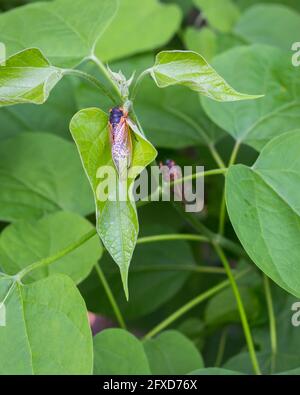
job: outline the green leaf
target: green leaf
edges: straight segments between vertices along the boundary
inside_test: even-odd
[[[186,47],[190,50],[202,54],[207,61],[211,61],[213,57],[233,47],[244,44],[243,40],[237,36],[230,33],[221,33],[215,32],[212,28],[208,27],[202,27],[201,29],[197,29],[193,27],[188,27],[185,31],[183,36]]]
[[[0,122],[1,126],[0,135],[0,140],[25,132],[46,132],[58,135],[67,139],[71,138],[68,128],[69,122],[71,118],[78,108],[77,108],[71,83],[68,79],[63,79],[55,88],[46,102],[42,106],[33,104],[8,106],[0,108]]]
[[[199,369],[189,373],[191,375],[215,375],[213,376],[220,375],[242,375],[243,373],[237,371],[229,370],[221,368],[216,368],[212,367],[212,368]]]
[[[151,374],[146,356],[142,344],[137,338],[127,331],[120,329],[108,329],[101,332],[94,337],[94,375],[146,375]]]
[[[171,301],[191,275],[192,271],[187,269],[194,267],[195,263],[191,250],[187,242],[183,241],[165,241],[153,243],[137,245],[133,257],[130,267],[130,279],[131,297],[129,302],[125,301],[122,292],[118,270],[112,263],[112,260],[106,253],[101,260],[101,267],[112,289],[112,291],[120,308],[127,320],[135,320],[153,312],[166,303]],[[108,317],[115,318],[110,304],[100,283],[97,273],[93,271],[86,281],[81,284],[80,289],[90,311],[96,312]],[[144,235],[166,234],[174,233],[174,229],[164,226],[149,226],[145,227],[142,222],[141,229]],[[144,215],[141,213],[141,220],[144,221]]]
[[[29,47],[38,47],[42,52],[54,65],[62,67],[73,67],[78,64],[85,58],[91,56],[97,43],[101,40],[104,32],[111,22],[115,14],[119,3],[115,0],[95,0],[91,1],[79,0],[56,0],[56,1],[36,3],[14,9],[8,12],[4,13],[0,16],[0,35],[6,46],[9,55]]]
[[[291,57],[275,48],[259,45],[235,48],[215,58],[213,65],[230,82],[235,83],[238,89],[255,93],[260,90],[266,96],[256,101],[233,103],[222,103],[217,105],[213,101],[203,98],[202,103],[207,114],[216,124],[223,128],[236,139],[250,145],[260,151],[266,143],[274,137],[283,133],[298,128],[300,123],[300,77],[299,70],[291,65]]]
[[[63,210],[76,212],[80,214],[85,215],[93,212],[93,202],[91,192],[80,163],[76,149],[73,144],[53,135],[34,133],[25,133],[1,142],[0,151],[0,219],[6,221],[14,221],[20,219],[28,219],[39,218],[45,214]]]
[[[159,53],[156,57],[155,65],[148,70],[158,87],[163,88],[176,85],[183,85],[205,96],[217,101],[235,101],[253,99],[259,98],[261,96],[243,94],[236,91],[211,67],[201,55],[191,51],[164,51]]]
[[[208,22],[211,27],[225,33],[231,31],[234,25],[238,19],[240,14],[239,10],[232,0],[194,0],[194,4],[202,11],[204,17]]]
[[[235,27],[235,33],[243,38],[246,42],[266,44],[281,48],[286,51],[290,51],[293,43],[299,41],[299,37],[298,33],[300,24],[300,14],[282,5],[268,4],[258,4],[250,8],[243,14]]]
[[[94,228],[87,220],[74,213],[58,212],[44,217],[36,221],[19,221],[5,228],[0,235],[0,260],[2,269],[7,273],[13,275],[30,264],[53,255],[66,248]],[[90,272],[102,255],[102,250],[99,238],[96,236],[69,254],[50,265],[32,272],[27,278],[34,281],[54,273],[63,273],[72,278],[75,283],[81,282]]]
[[[93,361],[92,338],[84,302],[76,288],[68,277],[61,275],[55,275],[29,285],[16,284],[14,290],[10,294],[6,302],[6,326],[0,327],[0,342],[1,346],[0,363],[1,374],[87,374],[91,374]],[[11,284],[11,280],[0,278],[0,300],[2,300]]]
[[[63,71],[51,65],[38,49],[33,48],[25,50],[14,55],[6,60],[5,65],[0,65],[0,106],[22,103],[28,103],[43,104],[47,99],[50,92],[63,76]]]
[[[184,39],[186,47],[190,50],[200,53],[209,61],[216,55],[217,51],[217,36],[216,32],[209,27],[204,27],[200,29],[197,29],[193,27],[188,27],[184,33]]]
[[[171,330],[161,333],[157,338],[145,341],[144,346],[149,362],[152,374],[168,375],[166,374],[179,375],[186,374],[194,370],[199,369],[204,367],[202,358],[199,352],[191,341],[180,333],[174,330]]]
[[[134,202],[129,199],[123,201],[119,200],[118,192],[116,201],[109,199],[105,201],[98,200],[96,193],[99,183],[97,176],[97,170],[103,166],[110,166],[114,168],[111,152],[111,148],[109,140],[108,119],[107,114],[96,108],[90,108],[78,112],[71,121],[70,125],[70,129],[80,154],[82,162],[94,193],[96,206],[97,231],[107,249],[119,267],[125,292],[128,297],[128,272],[130,263],[135,246],[138,234],[138,221],[136,209]],[[133,134],[133,146],[132,167],[137,166],[143,168],[153,161],[157,153],[153,146],[141,135],[135,131],[131,131]],[[129,190],[137,174],[133,174],[128,181],[128,190]]]
[[[300,4],[299,2],[295,2],[295,0],[263,0],[264,5],[265,4],[269,4],[270,3],[274,4],[274,3],[287,6],[289,7],[297,10],[300,11]],[[260,3],[263,1],[259,0],[235,0],[239,7],[239,8],[243,10],[249,7],[252,7],[254,3],[255,4]]]
[[[298,185],[300,181],[300,163],[298,154],[300,147],[300,130],[288,133],[274,139],[265,146],[255,164],[250,168],[243,165],[237,165],[230,168],[226,178],[226,198],[229,215],[236,233],[246,251],[257,266],[280,286],[289,292],[299,297],[300,293],[299,241],[300,215],[300,198]]]
[[[210,326],[222,325],[235,322],[240,323],[240,317],[236,303],[236,300],[233,293],[231,289],[225,289],[209,300],[208,304],[206,305],[205,312],[205,323]],[[253,290],[248,287],[244,286],[239,286],[239,289],[244,306],[249,321],[253,321],[259,315],[260,311],[260,303],[258,299]]]
[[[143,0],[142,5],[140,0],[121,0],[119,9],[115,18],[105,32],[96,47],[95,52],[99,59],[106,62],[111,61],[146,51],[163,46],[168,42],[176,32],[180,26],[181,18],[181,12],[175,4],[169,5],[162,4],[157,0]]]
[[[170,88],[166,90],[159,90],[152,84],[150,80],[145,80],[142,85],[136,101],[135,108],[139,118],[146,131],[147,136],[152,143],[159,147],[172,148],[182,148],[190,146],[213,144],[224,136],[224,132],[207,117],[203,110],[197,94],[179,86]]]

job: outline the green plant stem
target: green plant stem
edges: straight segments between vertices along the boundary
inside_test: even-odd
[[[223,264],[225,269],[233,291],[237,304],[240,315],[241,320],[248,348],[254,371],[257,374],[261,374],[261,373],[254,346],[254,344],[247,317],[237,284],[233,275],[231,271],[230,265],[222,249],[216,244],[214,244],[214,248],[219,257]]]
[[[16,284],[16,282],[12,277],[11,280],[12,278],[12,283],[9,288],[7,292],[2,301],[0,301],[0,309],[2,308],[9,296],[13,290]]]
[[[115,299],[110,287],[101,268],[100,268],[99,264],[96,264],[95,267],[97,273],[102,284],[106,294],[109,300],[115,314],[117,320],[121,328],[126,329],[126,325],[120,310]]]
[[[220,207],[219,224],[218,232],[220,235],[224,235],[226,216],[226,203],[225,188],[225,184],[224,186],[221,203]],[[234,164],[236,160],[241,143],[241,142],[237,140],[232,151],[229,161],[228,166],[228,168]]]
[[[109,91],[98,79],[91,75],[80,70],[74,69],[67,69],[63,71],[65,75],[70,75],[78,77],[84,79],[89,82],[95,86],[105,95],[110,98],[111,101],[116,105],[116,101]]]
[[[144,337],[145,340],[153,337],[170,325],[186,313],[201,303],[217,293],[230,285],[230,280],[225,280],[194,298],[190,301],[177,310],[147,333]],[[242,272],[238,273],[235,278],[238,279],[242,277],[250,271],[247,269]]]
[[[228,332],[227,333],[227,328],[225,328],[222,333],[221,336],[218,349],[215,365],[217,367],[221,366],[223,360],[225,349]]]
[[[272,295],[271,291],[269,278],[264,274],[263,275],[264,287],[267,305],[269,320],[270,335],[271,349],[272,358],[271,369],[271,373],[273,373],[275,369],[275,365],[277,352],[277,339],[276,322],[273,303]]]
[[[110,83],[117,96],[121,103],[123,100],[120,91],[117,86],[111,78],[111,77],[105,66],[96,55],[93,54],[89,59],[93,61],[98,67],[103,74]]]
[[[20,280],[32,271],[41,267],[50,265],[51,264],[62,258],[66,255],[70,253],[82,245],[94,236],[96,235],[96,229],[93,229],[84,235],[79,239],[64,249],[49,257],[40,260],[35,262],[21,270],[17,275],[18,280]]]
[[[220,169],[215,169],[199,172],[196,173],[191,175],[180,178],[172,182],[165,184],[168,185],[173,186],[181,183],[187,181],[196,179],[201,177],[205,177],[217,175],[224,174],[227,172],[227,168],[222,168]]]
[[[213,158],[220,168],[226,168],[226,166],[223,160],[213,144],[209,144],[208,147]]]
[[[137,266],[131,269],[131,271],[136,273],[138,272],[142,272],[165,271],[184,271],[182,272],[189,271],[194,273],[217,274],[222,274],[222,275],[226,274],[225,270],[223,268],[219,267],[208,266],[192,265],[184,264],[180,265],[174,264],[158,264],[152,265],[154,264],[150,265],[143,265]]]
[[[209,242],[208,238],[204,236],[191,234],[163,234],[161,235],[157,235],[144,237],[140,238],[137,240],[137,244],[141,244],[155,242],[163,241],[176,240],[185,240],[194,241],[205,242]]]

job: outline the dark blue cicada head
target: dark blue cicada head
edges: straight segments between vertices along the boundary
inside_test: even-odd
[[[110,124],[115,125],[120,123],[121,119],[124,115],[124,111],[119,107],[115,107],[110,110],[110,116],[109,120]]]

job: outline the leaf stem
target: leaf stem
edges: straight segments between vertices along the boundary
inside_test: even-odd
[[[153,337],[170,325],[190,310],[209,298],[230,285],[230,280],[225,280],[194,298],[174,312],[151,330],[144,336],[143,340],[149,339]],[[247,269],[242,272],[238,273],[235,278],[238,279],[242,277],[250,271]]]
[[[100,70],[106,78],[110,83],[118,97],[118,99],[119,99],[121,103],[123,99],[120,91],[117,86],[112,79],[103,63],[100,60],[94,53],[89,59],[91,60],[98,66]]]
[[[120,310],[115,299],[111,289],[100,266],[99,264],[96,264],[95,267],[97,273],[102,284],[106,294],[109,300],[115,314],[117,320],[121,328],[126,329],[126,325]]]
[[[116,101],[109,91],[98,79],[91,75],[80,70],[74,69],[66,69],[63,71],[65,75],[72,75],[84,79],[89,82],[95,86],[105,95],[110,98],[111,101],[116,105]]]
[[[213,158],[220,168],[226,168],[226,166],[224,162],[216,148],[214,144],[209,144],[208,147],[210,151]]]
[[[137,244],[141,244],[155,242],[161,241],[178,240],[188,240],[192,241],[209,242],[208,238],[204,236],[191,234],[165,234],[161,235],[157,235],[144,237],[140,238],[137,240]]]
[[[263,275],[264,287],[267,305],[269,320],[270,335],[271,349],[272,358],[271,369],[271,374],[274,372],[275,368],[276,357],[277,351],[277,340],[276,321],[275,316],[272,296],[269,278],[264,274]]]
[[[142,265],[132,268],[131,271],[136,273],[137,272],[142,272],[165,271],[175,271],[173,272],[180,271],[188,271],[196,273],[217,274],[226,274],[225,270],[223,268],[219,267],[208,266],[192,265],[184,264],[180,265],[176,264],[170,265],[172,264],[158,264],[152,265],[154,264],[150,265]]]
[[[42,260],[37,261],[26,267],[17,274],[18,281],[19,280],[20,280],[27,275],[32,271],[41,267],[50,265],[51,264],[62,258],[66,255],[70,253],[82,245],[94,236],[96,235],[96,229],[93,229],[84,235],[79,239],[64,249],[61,250],[55,254],[49,257],[41,259]]]
[[[254,346],[254,344],[247,317],[238,287],[234,277],[231,271],[230,265],[222,249],[216,244],[214,244],[214,248],[219,257],[222,262],[227,273],[228,278],[230,282],[237,304],[244,332],[249,351],[250,356],[252,363],[254,372],[257,374],[261,374],[261,373]]]

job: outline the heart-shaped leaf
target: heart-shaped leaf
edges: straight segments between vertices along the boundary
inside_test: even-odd
[[[22,103],[30,103],[41,104],[45,102],[54,86],[59,82],[63,75],[63,70],[52,66],[39,50],[35,48],[27,49],[12,56],[6,60],[5,64],[0,66],[0,106]]]
[[[299,230],[300,226],[300,195],[298,186],[300,181],[300,161],[299,157],[300,143],[300,130],[288,133],[274,139],[265,146],[255,164],[250,168],[243,165],[236,165],[230,168],[226,178],[226,200],[230,219],[237,234],[246,251],[257,266],[283,288],[296,296],[300,297],[300,268],[299,264],[300,244]]]
[[[73,118],[70,124],[70,129],[77,146],[81,159],[95,196],[96,207],[97,231],[102,240],[104,245],[120,268],[123,285],[125,293],[128,299],[128,274],[129,266],[135,246],[138,234],[138,219],[135,204],[132,200],[128,198],[129,191],[138,173],[132,174],[128,173],[130,177],[127,181],[127,199],[121,199],[117,191],[118,185],[118,181],[114,184],[113,188],[115,188],[111,193],[112,198],[102,201],[97,196],[97,188],[102,185],[97,177],[97,173],[104,165],[114,169],[109,138],[108,121],[108,116],[102,110],[95,108],[89,108],[78,112]],[[139,172],[155,159],[157,153],[153,146],[136,130],[130,132],[132,135],[133,149],[132,162],[132,168],[139,166]]]
[[[1,346],[0,361],[0,368],[1,374],[18,374],[22,375],[39,374],[91,374],[93,363],[92,337],[87,317],[84,301],[74,284],[66,275],[55,275],[28,285],[21,285],[17,282],[5,301],[6,309],[6,326],[0,326],[0,342]],[[4,298],[12,284],[10,279],[0,278],[0,302]]]
[[[101,332],[94,337],[94,374],[99,375],[146,375],[151,374],[147,358],[141,342],[132,334],[122,329],[108,329]]]
[[[79,239],[94,227],[85,219],[74,213],[62,212],[58,212],[44,217],[36,221],[19,221],[5,228],[0,235],[0,260],[2,269],[7,273],[13,275],[30,264],[53,255],[64,249]],[[95,236],[77,249],[50,265],[30,273],[27,278],[34,281],[54,273],[63,273],[69,276],[77,283],[83,280],[90,272],[101,256],[102,250],[99,238]]]
[[[86,215],[93,212],[93,198],[79,159],[74,144],[58,137],[44,133],[24,133],[1,142],[0,151],[0,219],[7,221],[13,221],[21,219],[29,219],[38,218],[48,213],[64,210]]]
[[[214,122],[225,130],[237,140],[248,144],[258,150],[262,149],[265,144],[274,137],[285,132],[298,128],[300,123],[300,74],[298,69],[292,66],[291,57],[278,49],[260,45],[234,48],[215,58],[213,64],[220,73],[230,82],[235,83],[238,89],[253,92],[261,91],[266,96],[256,101],[217,104],[210,100],[202,97],[202,103],[207,114]]]
[[[73,67],[78,64],[85,58],[93,54],[95,47],[105,30],[111,22],[118,8],[118,0],[95,0],[91,1],[81,0],[57,0],[49,2],[42,2],[16,8],[0,15],[0,33],[1,39],[5,44],[9,55],[29,47],[34,47],[39,48],[42,52],[54,65],[64,67]]]
[[[155,65],[148,70],[158,87],[163,88],[176,85],[183,85],[212,99],[218,101],[236,101],[260,98],[261,96],[255,95],[251,95],[240,93],[231,87],[206,61],[201,55],[191,51],[164,51],[159,53],[156,57]]]

